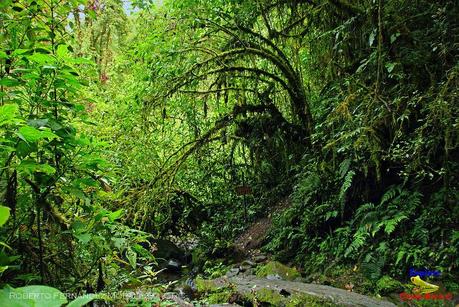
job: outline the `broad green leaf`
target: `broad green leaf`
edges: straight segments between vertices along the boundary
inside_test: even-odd
[[[80,136],[75,138],[74,143],[82,146],[87,146],[91,144],[91,143],[90,139],[84,136]]]
[[[29,49],[17,49],[15,50],[14,50],[12,54],[13,56],[20,55],[30,52],[32,51]]]
[[[37,151],[38,148],[36,143],[28,143],[24,141],[20,140],[22,141],[19,141],[16,147],[16,152],[18,156],[18,157],[23,158],[30,154],[31,153]]]
[[[0,107],[0,126],[8,124],[10,124],[22,122],[22,119],[20,119],[19,114],[19,106],[16,104],[6,104]]]
[[[81,243],[86,244],[90,241],[92,237],[91,234],[87,233],[82,233],[84,234],[76,234],[75,236]]]
[[[103,219],[101,218],[107,217],[110,212],[108,210],[102,209],[94,218],[95,221],[99,221]]]
[[[454,242],[459,241],[459,231],[454,230],[451,236],[451,242]]]
[[[87,304],[92,301],[98,297],[98,295],[94,294],[87,294],[77,298],[68,304],[67,307],[81,307]]]
[[[99,186],[99,182],[98,181],[91,178],[83,178],[79,179],[76,179],[73,183],[74,186],[77,187],[87,186],[92,187],[97,187]]]
[[[9,78],[5,77],[7,78],[4,78],[0,79],[0,86],[1,86],[11,87],[21,85],[21,83],[17,80]]]
[[[34,301],[26,296],[24,297],[21,296],[22,294],[15,291],[17,290],[9,286],[7,286],[2,289],[0,289],[0,306],[17,307],[27,307],[34,306]]]
[[[125,246],[126,242],[126,239],[125,238],[117,237],[113,237],[112,240],[113,243],[116,248],[120,249]]]
[[[60,130],[61,129],[65,127],[60,122],[53,119],[49,119],[47,125],[48,126],[54,131]],[[68,130],[67,128],[66,130]]]
[[[39,53],[35,53],[27,57],[27,59],[28,59],[39,64],[51,64],[56,62],[56,59],[51,55]]]
[[[18,136],[23,140],[27,142],[36,142],[42,139],[48,138],[46,139],[50,140],[54,139],[59,137],[48,129],[44,130],[39,130],[33,127],[29,126],[24,126],[19,129]]]
[[[146,258],[152,258],[153,256],[149,251],[140,245],[138,244],[136,244],[132,246],[132,248],[137,254],[142,256]]]
[[[137,260],[137,256],[136,252],[135,252],[130,248],[129,247],[126,251],[126,257],[127,257],[130,264],[134,269],[136,268]]]
[[[8,219],[10,215],[10,208],[3,206],[0,205],[0,227],[4,225]]]
[[[29,273],[27,274],[20,274],[15,277],[15,279],[19,280],[24,281],[27,283],[30,283],[32,281],[39,281],[41,279],[39,275],[33,273]]]
[[[3,0],[1,1],[0,2],[0,9],[2,9],[7,8],[10,4],[11,6],[12,0]]]
[[[31,160],[23,160],[17,167],[16,169],[27,174],[31,174],[37,172],[45,173],[46,174],[51,175],[55,173],[56,171],[57,170],[48,164],[41,164]]]
[[[67,45],[59,45],[56,51],[56,55],[60,58],[65,59],[65,58],[69,58],[69,54],[68,47]]]
[[[95,11],[91,10],[90,10],[87,12],[89,16],[91,19],[95,19],[97,16]]]
[[[119,210],[118,210],[109,214],[108,217],[111,222],[115,221],[116,219],[120,218],[121,214],[122,216],[123,210],[121,209]]]
[[[79,58],[73,58],[68,60],[70,61],[68,62],[75,64],[82,64],[93,65],[91,66],[95,65],[94,61],[90,60],[91,59]]]
[[[76,197],[81,199],[85,199],[86,197],[84,191],[77,187],[71,186],[66,186],[68,187],[63,187],[63,190],[68,193]]]
[[[86,227],[86,225],[82,222],[78,220],[74,222],[73,222],[71,226],[71,227],[75,232],[80,233],[84,231],[85,231]]]
[[[2,273],[8,269],[8,266],[0,266],[0,275],[1,277]]]
[[[57,289],[51,287],[38,285],[28,286],[14,289],[13,293],[18,293],[16,300],[14,295],[12,301],[14,302],[15,300],[20,301],[25,297],[33,303],[28,306],[41,307],[59,307],[67,302],[66,296],[62,292]],[[0,304],[0,305],[5,306],[12,306],[10,305],[4,305]]]

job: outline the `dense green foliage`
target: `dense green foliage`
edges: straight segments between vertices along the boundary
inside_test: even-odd
[[[272,214],[273,225],[263,248],[283,262],[292,262],[308,274],[327,273],[331,268],[354,267],[376,286],[387,278],[406,279],[409,267],[440,269],[450,281],[458,277],[459,221],[459,102],[459,7],[455,1],[362,0],[202,1],[133,1],[131,10],[121,0],[5,0],[0,5],[0,227],[0,274],[2,281],[16,287],[40,283],[77,293],[104,288],[114,290],[155,280],[156,260],[145,245],[153,237],[171,236],[199,242],[195,254],[224,259],[232,251],[235,238],[256,219]],[[235,188],[249,186],[251,195],[239,196]],[[288,204],[277,210],[279,202]]]

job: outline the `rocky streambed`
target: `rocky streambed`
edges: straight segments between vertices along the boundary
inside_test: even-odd
[[[203,279],[198,273],[197,267],[192,268],[195,262],[202,259],[188,259],[186,250],[167,240],[157,240],[154,244],[158,247],[155,255],[161,262],[164,272],[159,275],[158,282],[163,285],[167,285],[167,292],[161,295],[161,300],[172,302],[177,306],[279,306],[395,306],[394,303],[325,285],[310,283],[306,283],[299,272],[295,268],[289,267],[276,261],[271,261],[257,249],[248,249],[244,246],[245,251],[250,250],[234,264],[226,269],[226,275],[211,279]],[[141,290],[146,295],[149,290],[145,288]]]
[[[209,281],[208,284],[214,289],[230,289],[229,303],[245,304],[244,297],[250,302],[257,303],[263,306],[363,306],[395,306],[393,303],[340,289],[329,286],[276,279],[262,278],[251,275],[242,275],[229,278],[221,278]],[[234,302],[230,301],[233,297]]]
[[[188,307],[193,306],[311,306],[396,306],[392,303],[385,300],[371,297],[329,286],[303,282],[301,276],[294,268],[290,268],[276,261],[268,261],[266,256],[258,255],[239,264],[233,265],[224,276],[213,279],[206,279],[198,277],[177,284],[174,292],[166,293],[163,298],[174,302],[178,306]]]

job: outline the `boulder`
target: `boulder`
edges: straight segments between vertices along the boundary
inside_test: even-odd
[[[166,239],[155,239],[150,242],[152,246],[153,254],[157,259],[162,259],[167,260],[174,259],[182,263],[189,263],[190,257],[184,250],[171,241]]]
[[[388,307],[396,306],[394,304],[385,300],[374,298],[356,293],[328,286],[281,280],[270,280],[253,276],[238,276],[227,278],[223,277],[215,280],[202,282],[209,289],[226,289],[230,288],[244,296],[250,301],[255,301],[261,304],[270,304],[274,306],[353,306]]]
[[[291,268],[279,262],[275,261],[271,261],[258,268],[256,275],[259,277],[272,277],[269,279],[281,279],[291,281],[295,280],[297,278],[301,277],[301,275],[295,268]],[[279,278],[271,278],[274,276]]]
[[[191,261],[191,255],[171,241],[166,239],[153,239],[148,242],[140,243],[144,248],[150,250],[158,263],[159,267],[162,269],[166,269],[170,272],[179,272],[182,266],[189,264]]]

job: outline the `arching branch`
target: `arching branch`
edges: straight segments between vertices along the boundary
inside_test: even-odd
[[[258,92],[252,89],[245,88],[229,87],[225,87],[227,88],[212,89],[203,91],[195,90],[179,90],[179,92],[184,93],[196,94],[201,95],[207,95],[221,92],[232,91],[249,92],[256,93]]]
[[[150,187],[155,185],[159,181],[166,178],[173,178],[180,167],[188,158],[200,148],[209,143],[220,138],[214,135],[224,128],[232,124],[237,117],[249,113],[268,113],[279,122],[281,122],[283,127],[294,128],[282,115],[281,113],[273,104],[269,103],[270,104],[256,105],[236,105],[231,113],[227,114],[217,121],[214,126],[199,138],[184,145],[172,154],[166,161],[170,161],[173,156],[177,156],[180,152],[184,151],[182,155],[171,165],[168,166],[164,165],[162,169],[149,185]],[[185,150],[189,145],[189,148]]]

